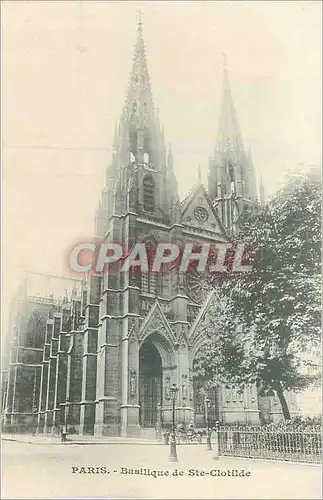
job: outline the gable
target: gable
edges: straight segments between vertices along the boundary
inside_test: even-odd
[[[157,301],[151,309],[146,319],[141,326],[137,336],[139,341],[142,343],[150,334],[157,332],[161,336],[168,340],[168,342],[172,345],[176,344],[176,339],[175,335],[168,322],[164,314]]]
[[[206,312],[213,301],[214,299],[214,290],[211,290],[211,291],[205,301],[194,321],[189,331],[188,336],[190,345],[194,345],[195,340],[199,333],[199,329],[202,324],[205,317]]]
[[[221,223],[217,213],[212,204],[207,194],[203,185],[200,185],[190,197],[183,209],[181,222],[184,226],[192,228],[206,231],[226,237],[225,231]]]

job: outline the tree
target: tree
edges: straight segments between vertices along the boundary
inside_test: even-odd
[[[246,275],[232,276],[222,282],[220,305],[226,296],[227,317],[232,323],[224,335],[221,322],[209,337],[208,347],[200,354],[196,370],[197,377],[202,374],[209,377],[210,383],[222,374],[223,379],[229,379],[241,384],[256,382],[263,393],[275,391],[280,401],[285,420],[291,417],[284,394],[285,390],[303,390],[318,376],[313,370],[313,361],[302,356],[304,349],[315,353],[320,344],[321,334],[320,295],[319,291],[320,277],[321,234],[320,228],[321,196],[320,180],[313,175],[295,174],[290,176],[284,188],[264,207],[256,205],[245,211],[240,222],[239,240],[244,242],[248,249],[248,259],[254,270]],[[226,353],[232,349],[236,356],[236,362],[225,360]],[[213,324],[217,324],[215,311],[212,318]],[[233,318],[238,317],[239,325]],[[227,374],[222,373],[225,367]],[[223,368],[218,365],[223,362]]]
[[[236,382],[241,383],[241,371],[244,364],[244,354],[242,345],[243,333],[243,319],[240,314],[235,312],[235,303],[218,289],[213,291],[213,295],[199,327],[207,341],[199,350],[195,356],[194,365],[194,377],[202,381],[206,387],[213,387],[219,384],[228,384]]]

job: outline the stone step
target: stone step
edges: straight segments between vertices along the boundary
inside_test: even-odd
[[[140,438],[143,439],[153,440],[157,440],[156,432],[155,428],[141,428],[140,431]]]

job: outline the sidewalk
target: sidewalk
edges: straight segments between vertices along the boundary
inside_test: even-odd
[[[17,434],[1,434],[2,441],[23,443],[28,444],[53,446],[54,445],[62,446],[73,445],[134,445],[163,448],[169,447],[169,445],[165,445],[163,441],[130,437],[117,437],[82,435],[69,435],[66,442],[62,443],[59,435],[49,435],[41,434],[37,435]],[[254,458],[237,456],[227,456],[223,455],[220,460],[238,460],[239,462],[248,461],[252,463],[261,462],[269,464],[275,464],[299,465],[317,467],[321,467],[321,463],[313,462],[305,462],[291,461],[280,459],[270,459],[263,457]],[[188,444],[178,444],[177,447],[182,450],[185,448],[187,453],[196,452],[201,453],[201,456],[206,456],[205,451],[205,443],[192,443]],[[212,452],[207,455],[211,456]]]
[[[234,457],[224,457],[214,460],[214,451],[207,451],[205,444],[192,446],[180,445],[177,450],[178,462],[169,462],[170,447],[148,442],[148,446],[126,446],[113,443],[137,444],[140,440],[107,438],[103,441],[106,446],[53,446],[52,443],[59,444],[59,438],[48,436],[8,436],[4,439],[25,438],[25,442],[3,441],[2,498],[10,499],[59,498],[101,498],[174,499],[209,499],[228,500],[233,498],[243,500],[258,500],[262,498],[273,500],[280,498],[287,500],[312,500],[321,498],[321,467],[317,464],[308,465],[261,460],[238,459]],[[45,446],[33,446],[27,443],[28,438],[39,442]],[[146,474],[146,470],[163,472],[157,477]],[[81,443],[80,439],[69,444]],[[109,471],[101,474],[101,468]],[[93,440],[88,444],[102,441]]]
[[[116,437],[84,435],[69,435],[64,445],[76,445],[74,444],[83,445],[106,444],[124,444],[131,445],[129,444],[142,445],[163,445],[163,441],[145,439],[130,437],[132,438],[120,437]],[[49,445],[62,445],[61,437],[57,435],[53,435],[39,434],[35,435],[19,434],[2,434],[0,438],[4,441],[14,441],[32,444],[36,444],[40,445],[44,444]]]

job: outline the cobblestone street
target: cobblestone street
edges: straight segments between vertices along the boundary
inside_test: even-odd
[[[25,498],[95,498],[169,498],[260,499],[321,499],[321,488],[320,467],[307,465],[227,458],[212,460],[213,452],[206,450],[204,445],[178,446],[178,463],[168,462],[169,447],[155,444],[120,443],[98,444],[75,444],[63,445],[43,442],[33,443],[3,440],[2,445],[2,499]],[[129,473],[131,469],[137,469],[137,474]]]

